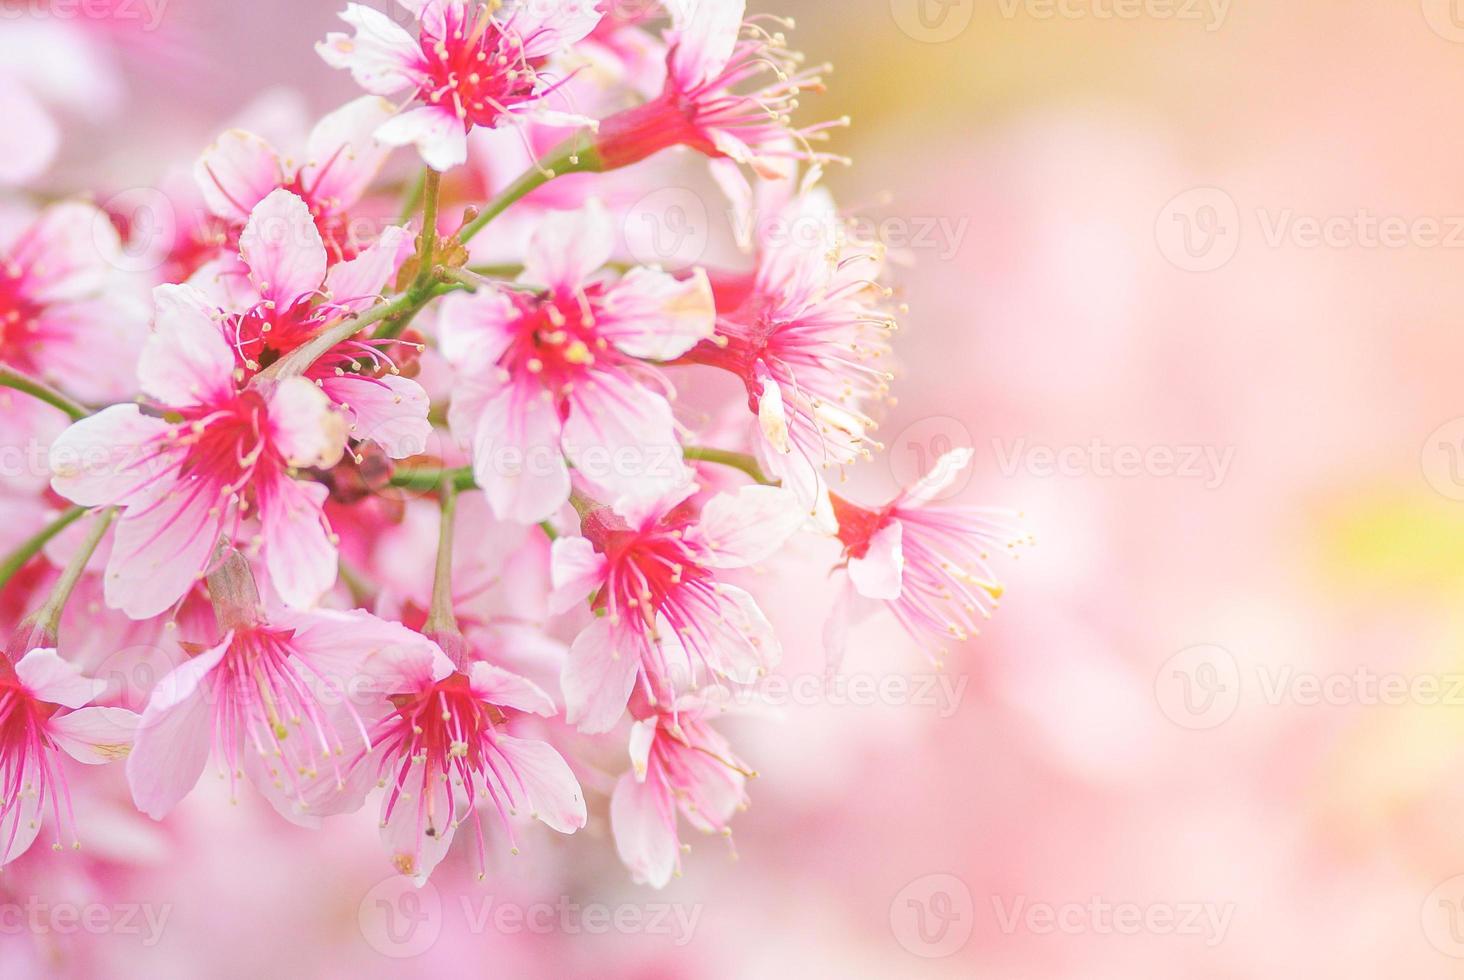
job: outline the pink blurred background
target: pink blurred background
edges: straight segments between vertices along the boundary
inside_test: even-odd
[[[857,159],[829,183],[902,258],[899,401],[881,425],[889,454],[858,474],[858,491],[882,497],[946,445],[973,444],[978,466],[959,500],[1020,508],[1038,540],[1008,571],[1009,596],[988,630],[950,658],[943,676],[885,620],[856,634],[845,696],[794,697],[771,716],[727,727],[742,756],[759,769],[732,861],[720,841],[697,842],[682,878],[661,894],[634,887],[614,860],[602,813],[582,835],[516,857],[481,885],[451,866],[408,905],[383,876],[369,821],[339,821],[315,836],[287,828],[253,801],[231,809],[220,793],[195,793],[169,832],[188,859],[162,858],[128,882],[139,899],[172,909],[155,945],[109,935],[134,976],[888,976],[1077,977],[1458,976],[1464,956],[1463,663],[1454,597],[1464,580],[1464,396],[1457,381],[1464,299],[1464,133],[1448,121],[1464,80],[1464,12],[1430,0],[1368,4],[1080,0],[791,0],[757,9],[797,15],[796,46],[836,65],[829,94],[805,100],[819,117],[853,116],[836,149]],[[73,116],[58,184],[153,180],[161,143],[184,163],[264,87],[293,86],[318,113],[355,94],[310,48],[333,25],[336,0],[171,0],[162,23],[185,59],[125,53],[124,134]],[[760,583],[795,673],[820,671],[819,627],[832,595],[794,556]],[[555,907],[552,929],[484,925],[494,903]],[[421,941],[402,946],[376,908],[425,918]],[[598,933],[569,904],[641,921]]]

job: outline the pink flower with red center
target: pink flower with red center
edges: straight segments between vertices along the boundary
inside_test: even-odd
[[[878,363],[889,351],[887,335],[894,327],[893,319],[876,305],[888,292],[875,282],[881,263],[872,253],[856,249],[841,256],[820,245],[791,240],[766,248],[753,282],[736,307],[718,315],[717,336],[696,346],[683,361],[717,367],[740,377],[747,391],[749,407],[759,420],[758,456],[769,474],[779,478],[824,525],[831,526],[826,473],[869,457],[878,444],[870,436],[875,424],[864,406],[887,395],[891,374]]]
[[[62,751],[79,762],[95,766],[127,757],[138,720],[135,714],[120,708],[88,707],[100,692],[102,684],[84,678],[78,668],[61,659],[54,648],[30,649],[16,664],[0,653],[0,867],[23,855],[37,839],[42,821],[49,820],[56,831],[53,847],[60,850],[69,828],[73,846],[77,846],[70,795],[57,753]]]
[[[709,707],[702,698],[687,696],[661,711],[650,711],[632,726],[629,747],[633,770],[621,776],[612,795],[610,815],[617,852],[636,880],[661,889],[680,873],[682,848],[678,828],[678,814],[703,833],[731,837],[730,820],[734,813],[747,806],[746,781],[755,774],[733,754],[729,742],[708,724]]]
[[[0,211],[0,363],[53,385],[86,402],[127,398],[146,321],[145,292],[119,271],[122,255],[119,237],[105,214],[90,205],[70,201],[49,207],[37,214],[25,210]],[[60,430],[64,417],[52,407],[8,389],[0,392],[0,444],[15,447]],[[6,480],[19,488],[34,489],[44,483],[44,474],[10,473]]]
[[[141,716],[134,752],[128,762],[128,778],[137,807],[157,820],[167,815],[193,788],[212,757],[236,794],[238,780],[246,777],[286,819],[311,827],[319,817],[340,811],[331,802],[346,784],[350,759],[369,747],[365,720],[380,697],[374,664],[402,649],[427,645],[420,635],[362,611],[262,612],[249,580],[247,598],[219,617],[224,633],[212,647],[188,645],[191,656],[158,683]],[[238,577],[244,561],[235,554],[227,572]]]
[[[375,138],[375,131],[394,114],[392,104],[377,96],[366,96],[351,102],[321,119],[310,133],[300,162],[281,155],[266,139],[237,128],[224,133],[202,155],[194,167],[194,176],[209,211],[220,220],[214,241],[217,249],[226,251],[237,244],[239,234],[258,205],[277,189],[289,190],[307,205],[325,246],[330,264],[357,257],[362,245],[352,227],[350,209],[360,201],[392,149]],[[219,275],[242,272],[234,255],[224,255],[205,274]]]
[[[970,464],[974,452],[963,448],[944,455],[924,478],[880,509],[864,509],[836,496],[832,498],[838,525],[837,536],[843,545],[848,581],[824,635],[832,666],[841,662],[849,625],[873,609],[872,599],[883,603],[914,638],[938,644],[965,640],[979,631],[979,621],[990,617],[1003,592],[988,561],[991,552],[1010,550],[1020,544],[1020,534],[1002,511],[985,508],[933,505]],[[939,646],[940,656],[949,651]]]
[[[377,301],[412,249],[410,234],[403,227],[389,226],[375,243],[351,260],[331,265],[322,239],[303,201],[289,190],[275,190],[253,209],[245,232],[252,246],[242,253],[245,278],[228,289],[232,303],[215,314],[236,361],[235,382],[241,386],[342,317],[363,312]],[[337,345],[306,369],[304,376],[317,384],[346,418],[352,438],[374,441],[392,458],[406,458],[421,453],[431,435],[428,395],[416,381],[403,377],[388,351],[402,345],[395,342],[376,343],[354,339]]]
[[[819,162],[838,158],[813,150],[812,142],[826,137],[828,130],[848,124],[846,119],[799,128],[790,119],[803,92],[823,90],[821,76],[829,67],[803,68],[801,54],[788,50],[783,36],[745,19],[745,0],[676,0],[671,6],[676,26],[669,35],[665,85],[658,99],[603,120],[593,147],[604,170],[631,165],[668,148],[684,145],[715,159],[751,166],[762,176],[774,179],[791,175],[798,161]]]
[[[531,681],[483,661],[455,665],[435,644],[396,647],[378,681],[389,695],[368,728],[373,751],[351,761],[352,783],[344,793],[345,806],[361,799],[373,784],[384,788],[380,831],[391,862],[398,872],[423,883],[446,855],[457,828],[470,819],[475,832],[480,878],[486,864],[486,844],[480,811],[487,806],[497,812],[512,847],[517,848],[510,818],[521,812],[566,835],[586,825],[587,813],[580,786],[568,764],[548,742],[508,735],[506,730],[516,716],[553,716],[557,710],[551,697]]]
[[[604,208],[594,205],[580,212],[553,214],[542,224],[528,249],[520,289],[483,289],[477,295],[448,297],[441,308],[441,349],[459,374],[449,420],[458,438],[472,447],[475,476],[498,518],[533,524],[556,514],[570,496],[569,461],[584,479],[616,496],[655,498],[688,479],[665,382],[646,362],[678,358],[714,331],[714,305],[706,277],[700,270],[684,281],[657,270],[637,268],[618,280],[598,273],[614,251],[613,223]]]
[[[807,519],[795,500],[781,489],[757,486],[715,496],[698,513],[686,489],[650,504],[592,508],[582,519],[583,537],[558,539],[552,549],[553,610],[563,612],[591,595],[596,618],[575,640],[562,674],[567,720],[589,734],[608,731],[618,722],[637,684],[652,706],[675,696],[676,678],[686,678],[693,687],[717,678],[748,685],[781,659],[781,644],[750,593],[719,580],[718,570],[747,567],[770,557]]]
[[[546,109],[545,99],[563,83],[548,70],[549,60],[589,34],[602,18],[594,0],[512,0],[504,4],[485,4],[469,0],[398,0],[420,23],[416,39],[377,10],[353,3],[339,16],[356,30],[354,34],[332,33],[316,49],[331,67],[349,69],[360,86],[377,95],[392,96],[408,91],[411,108],[383,125],[376,134],[383,142],[396,146],[416,145],[428,166],[443,172],[467,160],[467,133],[475,127],[493,128],[529,117],[569,124],[588,120]]]

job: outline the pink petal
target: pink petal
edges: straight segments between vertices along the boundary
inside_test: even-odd
[[[83,506],[100,506],[127,502],[157,470],[163,461],[150,456],[149,448],[157,444],[173,428],[163,420],[142,415],[137,405],[118,405],[106,409],[69,427],[54,441],[49,454],[49,465],[53,474],[51,485],[58,494]]]
[[[414,248],[412,235],[406,228],[391,226],[384,230],[376,242],[354,259],[339,263],[332,267],[326,279],[326,290],[333,304],[354,312],[362,312],[376,302]]]
[[[308,206],[294,193],[281,189],[271,193],[254,208],[240,237],[239,245],[240,253],[250,271],[250,279],[261,296],[281,310],[287,310],[302,298],[319,290],[325,278],[327,267],[327,256],[324,244]]]
[[[405,459],[426,453],[434,430],[429,419],[430,401],[426,391],[415,381],[400,376],[386,375],[378,379],[356,375],[332,376],[321,379],[321,389],[347,415],[350,438],[377,443],[393,459]]]
[[[586,805],[578,782],[569,766],[558,752],[546,742],[516,738],[499,734],[494,739],[495,746],[508,760],[521,785],[515,785],[511,776],[508,788],[516,806],[527,808],[530,816],[562,834],[570,834],[585,826],[587,819]]]
[[[79,667],[62,659],[54,649],[39,648],[29,651],[14,667],[22,684],[31,695],[39,700],[74,709],[89,704],[101,691],[104,685],[84,677]]]
[[[636,721],[631,728],[628,747],[634,778],[640,782],[644,782],[648,774],[650,754],[659,729],[659,723],[654,719]]]
[[[898,599],[902,591],[904,561],[902,544],[903,528],[899,521],[892,521],[872,535],[865,557],[850,559],[848,563],[849,578],[858,592],[867,598],[885,600]]]
[[[899,507],[917,507],[938,499],[970,465],[975,454],[971,448],[957,448],[941,456],[929,472],[902,494],[897,502]]]
[[[205,767],[210,752],[212,720],[210,674],[222,662],[234,637],[230,632],[219,645],[188,660],[162,679],[153,691],[136,730],[136,739],[125,766],[134,801],[140,810],[160,821],[191,791]]]
[[[563,671],[561,682],[566,702],[566,721],[587,734],[603,733],[615,727],[624,712],[637,676],[639,660],[628,650],[624,653],[617,651],[612,628],[607,617],[599,617],[580,634],[573,643]]]
[[[8,258],[25,272],[28,298],[43,304],[87,299],[117,283],[119,270],[123,267],[120,236],[108,215],[92,205],[76,201],[67,201],[46,207],[27,233],[12,248]]]
[[[674,811],[663,789],[657,782],[639,782],[628,773],[618,781],[611,800],[611,823],[618,855],[637,880],[656,888],[663,888],[669,883],[677,868],[679,847]]]
[[[552,698],[532,681],[491,664],[479,661],[470,667],[470,687],[475,697],[488,703],[550,718],[556,713],[556,707]]]
[[[721,493],[708,502],[692,532],[693,540],[707,550],[706,563],[712,567],[731,568],[745,567],[765,560],[775,554],[806,521],[808,516],[793,494],[780,488],[761,486],[744,486],[734,493]]]
[[[52,718],[47,727],[47,731],[61,748],[74,759],[87,765],[99,765],[124,759],[129,755],[140,720],[135,712],[113,707],[88,707]]]
[[[263,557],[271,582],[282,601],[295,608],[312,608],[336,582],[339,561],[336,543],[324,517],[323,506],[328,493],[325,486],[281,477],[259,490]]]
[[[381,838],[393,866],[400,873],[414,879],[419,885],[425,882],[447,854],[455,832],[459,810],[463,808],[465,795],[460,789],[449,785],[453,803],[451,814],[443,814],[445,798],[440,786],[432,790],[438,795],[438,823],[431,834],[426,833],[425,817],[419,816],[419,797],[423,791],[425,766],[415,761],[410,767],[401,795],[391,807],[394,789],[397,784],[397,769],[393,765],[385,777],[388,783],[383,799]]]
[[[398,623],[381,619],[362,610],[350,611],[317,610],[310,612],[284,611],[271,616],[271,623],[295,632],[291,644],[296,655],[310,666],[312,672],[334,680],[339,684],[386,694],[406,693],[423,689],[452,673],[453,667],[437,645],[426,637]]]
[[[553,591],[549,600],[549,611],[557,616],[583,603],[604,584],[607,565],[606,557],[595,550],[591,542],[582,537],[561,537],[553,543],[551,551],[551,581]]]
[[[222,134],[202,155],[194,166],[194,178],[210,211],[233,222],[245,222],[253,210],[265,197],[286,182],[277,152],[266,140],[252,133],[234,128]]]
[[[206,570],[220,539],[229,512],[217,498],[186,483],[152,501],[143,501],[128,508],[115,529],[112,553],[106,570],[105,593],[107,604],[134,619],[149,619],[166,611],[192,588]]]
[[[338,463],[344,454],[347,432],[347,424],[328,396],[315,384],[303,377],[285,379],[271,389],[268,396],[269,438],[290,466],[301,468],[328,468]]]
[[[544,218],[529,244],[520,281],[553,290],[574,289],[585,283],[592,274],[600,270],[612,256],[615,244],[614,224],[608,212],[597,201],[591,201],[583,210],[572,212],[554,212]]]
[[[692,0],[680,5],[684,12],[678,27],[670,65],[672,76],[686,87],[708,80],[722,70],[729,62],[739,37],[746,8],[745,0]]]
[[[377,138],[385,144],[392,146],[416,145],[424,162],[434,170],[445,172],[465,163],[467,159],[467,138],[464,126],[451,109],[444,105],[418,107],[396,116],[377,130]]]
[[[530,58],[547,57],[588,36],[604,17],[595,0],[558,0],[552,3],[524,2],[507,10],[509,24],[524,40],[524,55]]]
[[[474,439],[473,463],[476,480],[483,490],[497,519],[533,525],[551,517],[563,506],[570,496],[570,477],[560,449],[561,427],[556,407],[547,391],[533,384],[509,384],[484,404]]]
[[[312,130],[307,144],[306,161],[299,174],[299,183],[314,203],[334,212],[347,208],[359,201],[391,152],[391,148],[377,140],[375,133],[395,112],[393,105],[381,97],[373,95],[358,98],[324,117]]]
[[[235,357],[220,328],[221,311],[202,293],[190,286],[164,285],[156,288],[153,295],[155,310],[153,329],[144,347],[138,367],[138,378],[144,391],[166,406],[180,408],[213,404],[230,398],[234,392]]]
[[[389,95],[420,84],[424,79],[423,56],[415,38],[378,10],[351,2],[340,15],[341,19],[356,29],[353,37],[338,32],[329,34],[324,42],[317,43],[316,50],[330,67],[349,69],[359,85],[376,95]]]
[[[655,498],[689,482],[692,474],[684,464],[671,407],[663,396],[619,375],[601,371],[587,377],[570,391],[571,409],[564,425],[563,449],[579,474],[586,480],[615,497]]]
[[[686,281],[657,270],[636,268],[610,289],[604,300],[606,314],[601,333],[623,352],[633,357],[656,361],[671,361],[685,354],[701,341],[714,336],[716,315],[715,301],[705,272],[699,268]]]
[[[53,160],[60,146],[60,130],[46,109],[20,84],[12,80],[0,81],[0,117],[6,121],[4,127],[0,127],[0,185],[16,186],[26,184],[42,174]]]
[[[461,371],[483,372],[492,370],[517,334],[516,326],[521,316],[518,308],[506,293],[495,289],[484,289],[475,294],[456,293],[442,299],[439,321],[439,339],[441,352],[448,361]]]
[[[18,804],[0,813],[0,866],[4,866],[24,854],[31,847],[39,833],[41,823],[45,815],[41,811],[41,796],[32,789],[22,792]],[[38,785],[39,773],[33,757],[27,757],[22,766],[19,776],[22,785],[33,787]]]

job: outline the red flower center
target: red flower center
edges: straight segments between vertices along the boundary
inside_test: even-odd
[[[474,14],[462,8],[446,7],[444,11],[445,33],[440,37],[430,34],[424,27],[419,41],[430,82],[424,87],[423,97],[430,103],[447,105],[454,110],[466,130],[474,126],[492,127],[514,106],[537,98],[537,68],[544,60],[525,58],[523,39],[497,22],[486,7],[478,7]]]

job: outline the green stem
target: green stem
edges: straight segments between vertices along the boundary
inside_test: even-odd
[[[549,521],[544,521],[539,524],[540,528],[552,543],[557,540],[559,535],[553,526]]]
[[[414,316],[434,298],[462,289],[462,285],[450,283],[430,283],[421,291],[415,287],[356,316],[348,317],[323,331],[310,341],[260,373],[254,380],[280,380],[304,375],[317,360],[337,345],[352,338],[369,326],[399,315]]]
[[[576,134],[540,160],[491,201],[479,215],[460,230],[459,239],[466,244],[492,221],[525,196],[559,176],[577,172],[599,172],[604,167],[584,134]]]
[[[459,631],[454,610],[452,583],[453,539],[456,520],[457,487],[450,473],[444,473],[441,485],[441,520],[438,550],[430,610],[422,631],[428,635],[455,634]]]
[[[427,171],[425,167],[423,172],[417,177],[403,203],[396,223],[404,225],[416,214],[423,197],[427,176]]]
[[[419,269],[411,291],[419,294],[424,291],[433,279],[434,270],[433,266],[437,241],[437,227],[441,174],[434,169],[428,168],[424,173],[423,210],[423,221],[419,254]]]
[[[74,421],[79,421],[88,417],[91,413],[85,408],[73,400],[42,382],[8,366],[0,366],[0,387],[7,387],[30,395],[58,409],[66,414]]]
[[[118,512],[117,507],[109,507],[99,514],[86,538],[63,571],[43,606],[24,620],[16,634],[29,633],[31,648],[56,646],[62,613],[93,555]]]
[[[753,455],[712,448],[696,447],[685,447],[684,454],[686,459],[726,466],[741,471],[758,483],[771,486],[778,486],[780,482],[771,479],[763,472]]]
[[[86,508],[73,506],[57,517],[52,523],[14,550],[0,565],[0,589],[4,588],[15,575],[37,555],[52,540],[86,513]]]
[[[394,488],[420,492],[428,492],[439,489],[443,486],[445,480],[450,480],[455,492],[477,489],[472,469],[467,467],[453,470],[429,469],[400,470],[393,474],[388,484]]]

